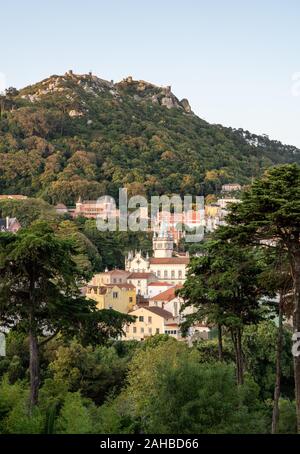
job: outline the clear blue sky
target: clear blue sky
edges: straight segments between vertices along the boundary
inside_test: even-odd
[[[0,32],[0,74],[5,75],[6,85],[20,87],[40,80],[52,74],[60,74],[70,69],[80,73],[85,73],[91,70],[100,77],[117,81],[128,75],[162,85],[172,85],[172,91],[180,98],[187,97],[195,113],[209,122],[244,128],[257,133],[266,133],[271,137],[300,147],[300,85],[292,81],[293,74],[300,82],[300,1],[294,0],[226,0],[83,0],[11,0],[0,4],[1,23]],[[294,83],[294,97],[291,91]]]

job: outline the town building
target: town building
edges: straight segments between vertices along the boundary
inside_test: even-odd
[[[159,293],[153,297],[149,299],[149,307],[159,307],[164,309],[171,313],[172,313],[173,317],[177,317],[177,322],[182,322],[186,316],[194,312],[194,307],[182,308],[184,302],[182,297],[178,296],[176,292],[184,286],[180,285],[175,285],[177,286],[170,287],[163,292]]]
[[[156,219],[156,225],[160,226],[164,223],[167,227],[168,232],[173,236],[174,243],[178,244],[181,239],[185,236],[185,228],[193,232],[196,229],[203,228],[205,225],[205,214],[204,209],[200,210],[191,210],[179,212],[170,213],[170,211],[158,211]]]
[[[154,282],[158,280],[156,276],[153,272],[131,272],[127,278],[127,282],[134,285],[135,286],[137,295],[140,295],[146,298],[150,297],[149,296],[149,292],[148,288],[149,284]]]
[[[230,198],[228,197],[226,198],[221,198],[217,200],[217,206],[218,204],[220,208],[224,209],[228,209],[229,205],[235,203],[239,203],[240,201],[241,200],[233,197]]]
[[[230,197],[225,197],[218,199],[216,203],[205,206],[205,226],[206,232],[212,232],[220,226],[226,225],[226,217],[228,213],[228,210],[231,204],[240,202],[241,200],[233,197],[229,198]]]
[[[239,191],[243,188],[242,187],[240,184],[236,183],[230,183],[222,185],[222,192],[230,192]]]
[[[126,326],[125,333],[125,340],[135,340],[142,341],[156,334],[167,334],[178,339],[180,338],[180,330],[177,321],[170,312],[158,307],[141,307],[129,313],[129,315],[136,317],[135,322],[132,323]]]
[[[105,219],[109,217],[119,217],[119,211],[120,210],[116,209],[115,202],[108,196],[104,196],[106,197],[101,197],[101,200],[89,201],[82,201],[80,197],[73,213],[73,217],[82,216],[88,218],[95,218],[99,217]]]
[[[97,286],[103,286],[110,285],[114,284],[127,283],[127,280],[128,276],[132,273],[120,269],[116,269],[110,270],[110,271],[107,269],[103,272],[95,274],[89,283],[90,285]]]
[[[125,269],[131,273],[138,272],[154,273],[158,280],[176,285],[177,284],[183,284],[186,278],[187,268],[190,260],[188,252],[184,255],[174,255],[174,246],[173,237],[167,230],[162,230],[158,233],[154,232],[153,239],[153,249],[154,253],[153,257],[149,257],[148,253],[145,258],[141,251],[135,253],[131,252],[128,255],[125,261]]]
[[[127,313],[131,311],[136,304],[136,292],[135,288],[132,284],[124,283],[120,283],[118,284],[110,284],[105,286],[101,286],[93,285],[89,284],[86,289],[86,298],[93,299],[97,304],[97,309],[101,310],[104,309],[112,309],[119,312],[123,313]]]
[[[156,281],[148,284],[148,295],[149,299],[150,299],[163,292],[167,290],[171,287],[173,287],[174,284],[162,281]]]

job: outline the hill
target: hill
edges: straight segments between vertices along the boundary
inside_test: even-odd
[[[51,203],[73,204],[79,196],[85,199],[97,197],[104,194],[116,195],[119,187],[127,187],[130,194],[145,194],[178,193],[205,194],[217,192],[222,184],[229,182],[249,183],[253,176],[257,176],[267,167],[282,162],[300,162],[300,149],[271,140],[266,136],[258,136],[247,131],[209,124],[195,115],[186,99],[180,100],[173,94],[170,87],[159,87],[144,81],[135,81],[129,77],[118,83],[101,79],[91,74],[77,75],[70,71],[62,76],[54,75],[34,85],[18,90],[11,88],[0,98],[0,193],[20,193],[30,196],[39,196]]]

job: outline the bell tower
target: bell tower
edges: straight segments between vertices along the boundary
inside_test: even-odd
[[[165,230],[161,230],[158,234],[154,232],[153,241],[153,245],[154,257],[157,258],[171,258],[173,254],[173,236]]]

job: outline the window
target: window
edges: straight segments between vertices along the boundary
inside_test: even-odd
[[[173,269],[171,272],[171,278],[173,278],[174,280],[175,276],[175,272]]]
[[[161,275],[161,273],[158,269],[157,273],[157,277],[160,277]]]
[[[156,328],[156,334],[159,334],[160,332],[159,328]]]
[[[139,286],[141,285],[141,281],[139,279],[137,282],[138,287]]]
[[[148,323],[152,323],[152,316],[149,316],[148,319]]]
[[[164,277],[167,278],[168,276],[168,271],[166,270],[164,270]]]
[[[113,292],[113,299],[117,299],[118,297],[118,292]]]
[[[182,278],[182,272],[180,269],[178,272],[178,278]]]
[[[113,278],[113,283],[116,283],[117,281],[117,279],[115,278]]]
[[[126,333],[129,333],[129,326],[127,324],[126,329]]]
[[[144,322],[144,317],[143,316],[139,316],[139,320],[140,322]]]
[[[144,329],[145,328],[141,327],[140,332],[143,333],[144,333]]]
[[[152,328],[148,328],[148,333],[151,334],[152,334]]]
[[[133,328],[133,333],[136,333],[137,331],[137,329],[135,325]]]

